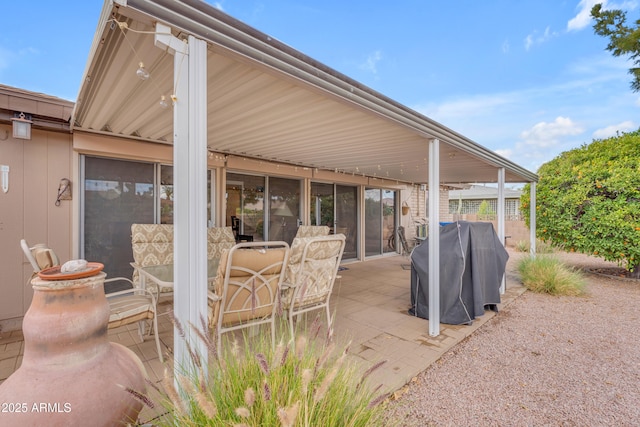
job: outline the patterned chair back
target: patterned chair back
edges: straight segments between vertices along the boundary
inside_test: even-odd
[[[207,230],[208,235],[207,238],[207,249],[208,259],[220,258],[224,250],[229,250],[236,244],[234,233],[231,227],[212,227]]]
[[[331,292],[344,249],[345,243],[345,235],[340,234],[331,236],[307,237],[295,238],[292,244],[290,256],[285,277],[285,281],[305,288],[294,302],[292,292],[283,292],[283,300],[286,306],[291,304],[298,305],[312,304],[325,299]]]
[[[167,224],[132,224],[131,231],[132,247],[134,262],[143,267],[152,265],[173,264],[174,246],[174,230],[173,225]],[[133,280],[135,286],[139,286],[139,277],[137,271],[134,271]],[[160,289],[160,293],[167,292],[172,292],[171,288]]]
[[[313,237],[324,236],[329,235],[330,229],[328,226],[308,226],[303,225],[299,226],[296,234],[296,238],[299,237]]]

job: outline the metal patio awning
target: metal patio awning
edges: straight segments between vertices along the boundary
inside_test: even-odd
[[[239,155],[309,167],[414,183],[426,183],[428,179],[427,142],[436,137],[441,143],[440,183],[497,182],[497,169],[505,168],[505,182],[529,182],[538,180],[536,175],[446,127],[372,90],[229,16],[210,5],[198,0],[124,0],[112,2],[106,0],[73,115],[73,129],[169,144],[173,142],[172,110],[159,107],[162,96],[169,102],[174,90],[173,55],[154,45],[155,24],[159,22],[168,25],[177,39],[192,35],[207,42],[207,112],[208,118],[207,139],[210,150],[221,153]],[[150,75],[145,82],[135,75],[141,62]]]
[[[178,319],[199,325],[199,316],[206,312],[206,184],[202,179],[206,174],[206,151],[249,157],[354,175],[360,175],[405,183],[425,183],[434,189],[446,184],[478,182],[497,182],[501,193],[505,182],[532,182],[532,204],[535,200],[535,174],[432,120],[368,88],[199,0],[106,0],[95,36],[72,118],[72,129],[164,144],[174,144],[175,209],[175,277],[174,310]],[[429,224],[430,264],[439,265],[437,214],[439,197],[429,197],[429,211],[435,213]],[[189,357],[177,333],[174,343],[177,367]],[[439,268],[435,268],[430,279],[430,301],[438,301]],[[432,304],[429,328],[432,335],[439,334],[438,307]],[[173,96],[177,97],[173,108],[160,108],[160,99],[168,100]],[[141,64],[150,75],[144,82],[135,73]]]

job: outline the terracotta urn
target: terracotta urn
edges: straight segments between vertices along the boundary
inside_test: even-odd
[[[66,280],[46,280],[36,277],[31,281],[34,291],[32,303],[23,320],[24,354],[21,366],[0,385],[0,426],[109,426],[135,424],[142,405],[125,388],[144,393],[146,372],[139,358],[129,349],[119,344],[108,341],[107,330],[109,307],[103,290],[105,273],[100,272],[89,277]]]

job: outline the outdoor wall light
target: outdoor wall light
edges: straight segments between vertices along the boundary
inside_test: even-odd
[[[145,68],[143,62],[139,62],[139,67],[136,72],[136,75],[142,80],[147,80],[149,77],[149,73]]]
[[[13,137],[19,139],[24,139],[31,140],[31,126],[32,122],[31,119],[31,115],[25,115],[22,111],[20,114],[16,113],[14,118],[12,118]]]

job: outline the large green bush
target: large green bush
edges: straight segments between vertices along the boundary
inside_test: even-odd
[[[595,140],[590,144],[563,153],[541,166],[538,172],[540,179],[537,185],[536,233],[539,238],[569,252],[579,252],[597,256],[609,261],[615,261],[629,270],[639,273],[640,255],[640,130],[601,140]],[[529,189],[527,185],[521,199],[522,209],[528,222],[530,204]]]

